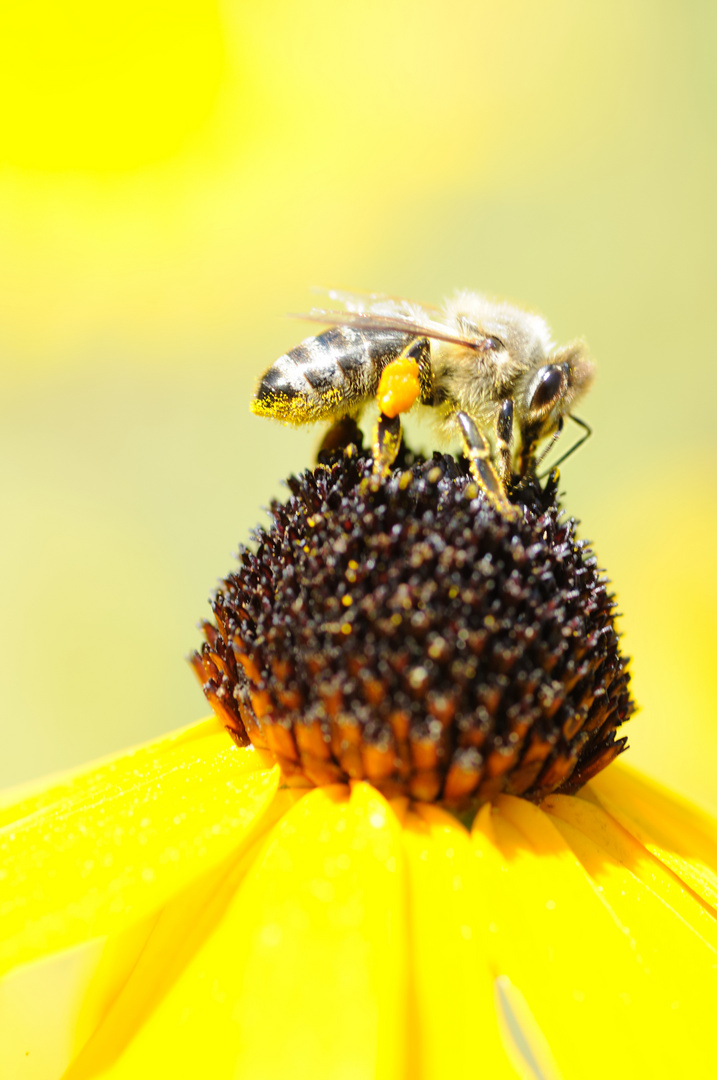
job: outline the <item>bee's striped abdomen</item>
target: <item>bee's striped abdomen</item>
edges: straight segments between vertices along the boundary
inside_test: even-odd
[[[381,373],[386,364],[399,354],[412,336],[393,330],[361,331],[352,327],[339,326],[304,341],[277,360],[260,379],[252,406],[252,412],[296,423],[333,418],[349,412],[375,394]]]

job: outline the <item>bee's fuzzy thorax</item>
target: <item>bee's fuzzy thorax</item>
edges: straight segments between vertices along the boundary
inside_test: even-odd
[[[372,481],[370,457],[342,454],[288,482],[292,495],[285,504],[272,503],[270,526],[256,533],[256,552],[241,548],[238,570],[225,579],[213,602],[215,622],[204,624],[206,643],[192,660],[209,702],[237,740],[274,752],[289,782],[319,784],[366,778],[388,795],[403,794],[460,809],[472,808],[503,791],[538,799],[553,791],[573,792],[626,747],[614,732],[635,711],[628,689],[629,676],[614,624],[614,604],[588,545],[575,538],[575,521],[564,518],[556,500],[555,484],[526,483],[513,498],[523,507],[517,521],[505,519],[479,494],[463,467],[452,458],[436,455],[428,462],[403,454],[400,467],[384,482]]]
[[[506,302],[496,301],[469,290],[460,290],[444,304],[448,322],[458,325],[465,320],[470,321],[484,333],[497,336],[517,352],[537,360],[548,356],[553,347],[551,332],[546,320],[539,314],[530,312]]]

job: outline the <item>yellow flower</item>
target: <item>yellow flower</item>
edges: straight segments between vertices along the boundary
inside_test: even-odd
[[[270,509],[273,522],[222,585],[194,667],[217,717],[51,784],[10,796],[0,818],[0,1078],[29,1080],[208,1076],[213,1080],[449,1080],[467,1075],[545,1080],[615,1076],[712,1075],[711,1014],[717,988],[717,830],[712,822],[611,762],[626,745],[616,734],[634,710],[607,583],[557,507],[555,482],[521,488],[522,512],[509,522],[482,501],[452,458],[419,462],[379,483],[370,482],[370,461],[349,455],[291,482],[293,498]]]
[[[711,1019],[717,986],[717,829],[714,822],[616,763],[576,796],[549,796],[540,807],[507,795],[480,809],[471,831],[439,807],[385,798],[366,782],[300,791],[279,787],[279,770],[261,751],[233,746],[213,719],[40,788],[4,807],[1,838],[0,1075],[4,1078],[177,1077],[252,1078],[553,1077],[712,1075],[714,1062]]]

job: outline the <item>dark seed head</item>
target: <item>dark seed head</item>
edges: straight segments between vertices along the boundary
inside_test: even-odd
[[[518,521],[508,521],[490,506],[454,458],[437,455],[430,461],[403,458],[408,467],[377,483],[366,457],[334,455],[331,463],[289,479],[290,500],[270,506],[271,526],[258,531],[256,552],[241,548],[239,570],[227,577],[213,602],[214,622],[203,625],[206,642],[192,660],[211,706],[238,742],[272,750],[288,779],[316,785],[365,778],[388,795],[401,794],[459,809],[470,808],[504,791],[538,800],[553,791],[573,792],[626,748],[614,731],[635,711],[614,623],[614,604],[588,545],[575,539],[575,524],[557,506],[555,481],[527,484],[513,496],[523,509]]]

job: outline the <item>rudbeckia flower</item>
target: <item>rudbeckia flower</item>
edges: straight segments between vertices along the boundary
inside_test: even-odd
[[[443,460],[403,471],[382,487],[367,485],[360,461],[349,460],[294,482],[293,495],[217,595],[205,646],[194,662],[216,718],[5,800],[0,816],[0,1077],[85,1080],[94,1077],[333,1078],[577,1078],[713,1074],[710,1019],[717,981],[717,828],[712,820],[612,760],[625,744],[614,732],[633,712],[606,583],[554,504],[554,490],[526,492],[522,522],[503,523]]]

